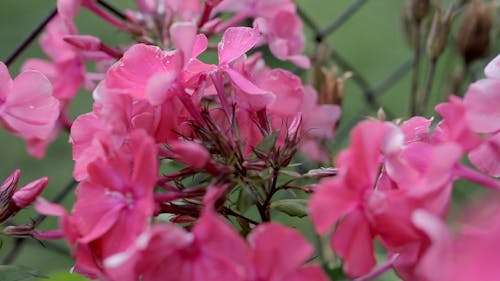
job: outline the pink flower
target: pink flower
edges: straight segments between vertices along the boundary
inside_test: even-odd
[[[254,23],[264,35],[264,39],[262,43],[267,42],[272,53],[278,58],[282,60],[289,60],[300,67],[307,68],[310,66],[310,61],[306,56],[302,55],[305,45],[302,23],[296,12],[296,6],[292,1],[286,0],[273,0],[269,1],[263,0],[253,0],[239,1],[227,0],[222,2],[216,7],[215,11],[220,12],[235,12],[234,17],[216,27],[216,31],[220,32],[235,24],[247,18],[254,18]]]
[[[174,52],[166,52],[155,46],[150,46],[142,44],[136,44],[129,48],[124,54],[120,61],[114,64],[108,71],[106,78],[106,86],[109,90],[129,95],[137,99],[145,99],[147,96],[154,100],[156,95],[155,88],[163,87],[165,90],[165,94],[171,82],[177,75],[180,68],[178,54]]]
[[[71,22],[66,21],[61,17],[57,15],[47,26],[46,31],[42,36],[40,40],[41,47],[45,54],[49,56],[51,61],[36,59],[28,59],[23,66],[23,70],[31,69],[38,70],[48,77],[54,86],[54,96],[61,100],[66,104],[75,96],[79,88],[83,85],[85,78],[85,73],[84,62],[80,54],[69,44],[63,40],[64,36],[77,34],[76,26]]]
[[[301,234],[295,230],[276,223],[265,223],[256,227],[248,237],[248,240],[253,252],[254,277],[249,280],[260,281],[283,281],[287,280],[300,281],[316,280],[321,281],[329,280],[318,265],[302,266],[315,250],[307,240],[303,238]]]
[[[79,185],[76,192],[76,200],[70,217],[58,207],[43,203],[37,208],[43,213],[56,215],[62,218],[61,222],[65,237],[75,246],[74,254],[76,258],[75,271],[91,277],[103,276],[102,262],[108,257],[124,250],[142,233],[146,230],[154,210],[153,190],[156,183],[158,170],[157,149],[154,141],[141,130],[137,130],[132,132],[123,144],[117,147],[104,143],[102,144],[103,150],[99,156],[87,165],[88,175]],[[102,143],[107,139],[100,139]]]
[[[289,60],[299,67],[306,68],[310,68],[310,62],[309,58],[301,54],[304,50],[305,46],[305,37],[303,31],[302,22],[300,18],[295,12],[283,11],[279,11],[273,18],[257,18],[255,22],[265,37],[271,51],[279,60]]]
[[[48,79],[38,71],[25,71],[20,74],[12,81],[7,68],[4,64],[0,62],[0,102],[0,120],[8,130],[28,141],[34,139],[45,139],[49,137],[59,115],[59,101],[52,96],[52,86]]]
[[[476,204],[466,215],[462,221],[459,232],[453,236],[442,220],[425,211],[416,211],[413,217],[414,224],[419,228],[429,237],[431,244],[424,253],[418,265],[416,276],[427,281],[460,281],[473,280],[481,275],[481,280],[490,281],[499,280],[500,272],[497,262],[500,257],[500,250],[497,242],[500,231],[500,224],[498,196],[494,195],[487,200],[482,200],[480,204]],[[436,270],[436,265],[439,265],[439,270]]]
[[[304,262],[309,258],[313,251],[313,247],[295,230],[273,223],[262,224],[255,228],[248,238],[248,243],[225,221],[216,214],[212,205],[223,189],[211,187],[204,200],[206,205],[201,217],[191,232],[172,225],[163,225],[157,224],[142,234],[130,248],[106,259],[104,263],[111,280],[136,280],[140,278],[145,281],[166,280],[193,281],[209,281],[213,280],[230,281],[280,281],[289,280],[298,281],[315,280],[324,281],[328,280],[320,268],[313,265],[303,266]]]

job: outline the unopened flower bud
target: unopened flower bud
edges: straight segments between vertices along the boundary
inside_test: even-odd
[[[486,55],[489,48],[490,40],[490,30],[491,32],[494,13],[494,3],[486,3],[480,0],[476,0],[471,2],[467,7],[458,30],[456,44],[457,51],[461,55],[465,62],[467,64]]]
[[[15,170],[2,184],[0,187],[0,206],[5,206],[11,199],[17,187],[19,180],[20,174],[20,170]]]
[[[3,183],[0,187],[0,223],[3,222],[13,215],[14,215],[16,211],[13,207],[12,201],[12,197],[17,187],[20,175],[20,170],[15,170]]]
[[[427,53],[431,60],[435,61],[444,51],[450,30],[451,24],[454,17],[453,10],[451,6],[443,16],[442,9],[437,9],[435,13],[431,28],[427,40]]]
[[[64,36],[63,40],[67,43],[79,49],[86,51],[99,51],[101,46],[101,40],[98,38],[93,36],[87,35],[66,35],[68,36]]]
[[[2,232],[2,234],[13,237],[23,238],[24,237],[32,237],[34,228],[33,224],[22,224],[24,225],[13,226],[9,226],[5,228]]]
[[[303,175],[306,177],[313,178],[317,178],[317,179],[325,177],[329,177],[336,176],[337,174],[337,169],[335,168],[320,168],[318,169],[314,169],[309,171],[305,174]]]
[[[179,141],[171,144],[170,149],[173,154],[173,158],[180,162],[184,163],[188,165],[192,168],[196,170],[205,170],[211,174],[218,174],[222,172],[222,167],[218,167],[215,162],[211,158],[210,153],[200,144],[194,142],[186,141]]]
[[[32,203],[42,192],[48,183],[48,176],[43,178],[39,179],[28,184],[16,192],[15,193],[12,198],[14,203],[19,209],[23,209]]]
[[[415,23],[419,23],[426,17],[430,10],[431,5],[430,4],[430,0],[409,0],[407,5],[408,13],[411,18]]]

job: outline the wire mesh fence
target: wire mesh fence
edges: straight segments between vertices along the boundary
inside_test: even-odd
[[[363,99],[358,101],[363,104],[352,114],[350,118],[343,118],[340,123],[335,136],[334,148],[337,148],[347,136],[350,130],[356,123],[367,115],[382,106],[380,99],[389,90],[411,72],[415,62],[414,57],[409,57],[403,60],[393,69],[381,68],[384,78],[374,83],[367,78],[363,70],[357,69],[351,58],[343,54],[341,50],[330,48],[330,54],[329,63],[338,67],[345,71],[349,71],[353,73],[352,77],[349,81],[358,87],[362,93]],[[321,26],[317,23],[313,16],[307,12],[298,3],[298,13],[302,19],[305,27],[310,31],[310,37],[306,39],[314,42],[314,49],[317,49],[319,45],[328,45],[327,39],[335,35],[337,31],[352,23],[353,16],[363,9],[369,0],[353,0],[341,13],[328,24]],[[12,245],[8,251],[3,257],[2,262],[4,264],[14,263],[26,244],[34,242],[29,239],[18,238],[11,241],[4,240],[4,244],[10,244]],[[13,62],[21,52],[24,45],[29,45],[35,40],[45,24],[55,15],[56,9],[50,11],[46,19],[30,33],[22,43],[19,48],[12,52],[13,53],[4,60],[8,64]],[[53,202],[59,203],[64,200],[74,189],[76,182],[72,179],[52,198],[48,198]],[[51,251],[65,256],[69,256],[69,252],[67,248],[56,243],[44,242],[45,251]],[[120,15],[120,11],[106,2],[99,0],[98,2],[113,13]],[[44,221],[46,217],[42,215],[38,215],[32,220],[35,227]],[[403,116],[397,116],[391,112],[391,108],[384,108],[388,118],[405,117]],[[469,75],[476,75],[472,70]],[[458,3],[462,5],[465,3]]]

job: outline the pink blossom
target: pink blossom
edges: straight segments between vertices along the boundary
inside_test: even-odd
[[[297,231],[288,227],[275,223],[264,223],[255,228],[248,237],[248,241],[253,251],[254,278],[249,280],[276,281],[282,281],[286,280],[301,281],[313,280],[324,281],[328,279],[318,265],[314,265],[302,266],[312,254],[315,250],[310,243]]]
[[[7,68],[4,64],[0,62],[0,93],[0,120],[8,130],[28,141],[32,139],[44,139],[48,138],[56,122],[59,115],[59,101],[52,96],[52,86],[48,79],[42,74],[36,71],[25,71],[20,74],[13,80],[11,78]]]
[[[70,101],[76,94],[79,88],[83,85],[85,78],[85,73],[84,62],[80,54],[69,44],[63,40],[64,36],[77,34],[76,26],[71,22],[65,21],[62,17],[56,16],[47,26],[46,31],[42,36],[40,40],[41,47],[45,54],[49,56],[51,61],[36,59],[28,59],[23,66],[24,70],[31,69],[38,70],[47,76],[54,86],[54,96],[66,103]]]
[[[465,216],[456,235],[450,233],[443,221],[429,213],[424,211],[416,211],[413,217],[414,222],[429,238],[431,243],[421,259],[416,272],[417,276],[426,281],[459,281],[472,280],[480,276],[482,280],[492,281],[500,278],[500,271],[497,265],[500,254],[497,241],[500,229],[498,213],[498,196],[494,195],[487,200],[482,200],[480,205],[476,204]],[[440,266],[436,271],[436,264]]]
[[[76,200],[70,217],[57,206],[53,206],[42,202],[38,207],[41,212],[62,217],[61,224],[65,236],[75,247],[74,253],[76,260],[75,270],[90,277],[103,276],[102,260],[127,248],[147,227],[154,210],[153,190],[156,183],[158,169],[157,150],[153,140],[143,131],[137,130],[132,132],[125,142],[119,148],[103,144],[103,152],[87,165],[88,177],[79,184],[76,194]]]
[[[205,201],[206,206],[201,216],[191,233],[172,225],[155,225],[140,236],[130,248],[105,260],[104,265],[112,280],[135,280],[139,278],[150,281],[157,280],[174,280],[199,281],[203,280],[242,281],[274,281],[291,280],[295,281],[318,280],[328,280],[320,268],[313,265],[303,266],[304,262],[309,258],[313,251],[313,247],[296,231],[287,227],[274,223],[263,224],[256,227],[248,237],[248,243],[225,221],[217,215],[211,205],[222,190],[211,187],[208,192]]]
[[[491,133],[500,130],[500,79],[483,79],[471,84],[464,98],[464,105],[466,109],[466,116],[468,123],[472,130],[478,133]]]
[[[263,18],[257,18],[255,22],[265,37],[271,51],[278,59],[291,61],[298,66],[304,68],[310,68],[310,59],[300,53],[304,52],[305,44],[305,37],[303,33],[302,21],[295,12],[283,11],[279,11],[275,16],[269,19]]]
[[[114,64],[109,70],[106,76],[106,86],[109,90],[127,94],[137,99],[144,99],[149,96],[155,105],[155,100],[159,99],[160,104],[163,98],[159,97],[156,89],[161,88],[165,89],[163,95],[165,95],[172,81],[172,75],[177,76],[180,67],[178,54],[174,52],[166,52],[155,46],[150,46],[142,44],[136,44],[129,48],[124,54],[120,61]]]

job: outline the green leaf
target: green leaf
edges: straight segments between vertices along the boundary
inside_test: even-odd
[[[88,279],[81,275],[74,273],[61,273],[52,276],[47,279],[42,280],[45,281],[90,281],[90,279]]]
[[[290,216],[299,217],[301,218],[307,216],[307,199],[281,199],[283,200],[278,200],[271,203],[271,208],[284,213]]]
[[[256,150],[263,152],[269,152],[275,147],[276,141],[279,135],[280,131],[276,131],[267,136],[256,146]]]
[[[11,281],[28,281],[39,280],[47,277],[38,271],[33,269],[22,266],[6,265],[0,265],[0,280]]]
[[[243,186],[242,188],[241,186],[238,196],[236,206],[238,211],[242,213],[246,212],[250,206],[254,205],[254,196],[251,192],[247,187]]]

